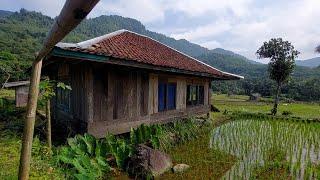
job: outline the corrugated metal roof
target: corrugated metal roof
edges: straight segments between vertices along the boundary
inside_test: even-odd
[[[21,86],[25,86],[30,84],[30,81],[17,81],[15,82],[8,82],[3,84],[3,87],[8,88]]]

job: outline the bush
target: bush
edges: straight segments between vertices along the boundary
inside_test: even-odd
[[[116,164],[119,168],[124,169],[125,169],[126,163],[133,153],[133,149],[134,150],[131,144],[129,143],[124,139],[115,137],[114,135],[108,134],[107,133],[105,140],[101,140],[106,144],[106,146],[112,156],[115,158]]]
[[[62,147],[59,153],[58,158],[61,162],[71,167],[73,171],[72,175],[77,179],[95,179],[103,176],[107,172],[111,169],[106,159],[107,154],[108,156],[109,150],[105,143],[99,140],[97,140],[92,135],[86,134],[83,136],[77,135],[73,138],[68,139],[68,146]]]
[[[130,134],[130,140],[132,145],[144,144],[151,145],[153,148],[158,149],[161,147],[161,140],[165,134],[165,129],[160,125],[153,125],[147,126],[143,124],[136,129],[131,129]]]

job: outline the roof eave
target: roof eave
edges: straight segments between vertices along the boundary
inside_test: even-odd
[[[197,72],[168,67],[159,66],[155,66],[155,65],[136,62],[135,61],[125,60],[123,61],[115,60],[116,58],[109,57],[109,56],[94,54],[82,52],[74,51],[57,47],[55,47],[52,51],[48,57],[51,56],[62,57],[66,58],[79,59],[83,60],[84,59],[95,62],[99,62],[104,63],[120,65],[133,67],[142,68],[161,71],[177,73],[193,75],[198,76],[206,77],[210,78],[214,80],[234,80],[241,79],[241,76],[233,75],[229,73],[225,73],[229,75],[227,76],[222,76],[210,74],[209,73]],[[230,76],[232,77],[227,77]]]

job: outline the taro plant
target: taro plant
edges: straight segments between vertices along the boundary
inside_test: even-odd
[[[164,128],[160,125],[153,125],[147,126],[143,124],[136,129],[134,129],[132,128],[130,132],[130,140],[132,145],[135,145],[144,143],[149,144],[154,148],[159,149],[161,146],[161,141],[163,138],[165,134]]]
[[[197,126],[196,122],[192,119],[185,119],[187,120],[182,120],[174,122],[172,125],[173,126],[168,127],[169,131],[173,134],[175,134],[176,141],[179,142],[184,142],[197,138],[197,136],[199,128]]]
[[[103,140],[104,143],[107,148],[112,156],[115,158],[116,163],[119,168],[125,169],[126,164],[129,158],[133,154],[133,150],[134,150],[130,143],[129,143],[124,139],[120,138],[116,138],[115,136],[111,134],[107,134],[105,140]]]
[[[95,139],[92,135],[84,134],[83,136],[77,135],[73,138],[68,138],[68,146],[62,147],[58,154],[58,160],[72,169],[73,175],[76,179],[96,179],[103,176],[112,169],[111,168],[108,163],[106,158],[110,151],[109,150],[107,145],[104,141]]]

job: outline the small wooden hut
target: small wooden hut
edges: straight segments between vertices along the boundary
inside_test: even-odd
[[[210,110],[210,100],[211,93],[210,89],[212,80],[235,80],[243,77],[221,71],[159,42],[146,36],[125,30],[121,30],[86,41],[73,44],[60,42],[44,60],[44,72],[52,79],[63,82],[71,86],[72,91],[57,88],[55,97],[52,101],[53,120],[59,124],[66,124],[77,132],[87,132],[101,138],[108,132],[117,134],[129,131],[131,127],[136,127],[143,123],[147,124],[168,122],[178,118],[200,114],[207,114]]]
[[[3,84],[3,86],[4,88],[15,89],[15,101],[16,107],[25,107],[27,105],[28,97],[29,86],[30,82],[28,81],[17,81],[13,82],[8,82]]]

